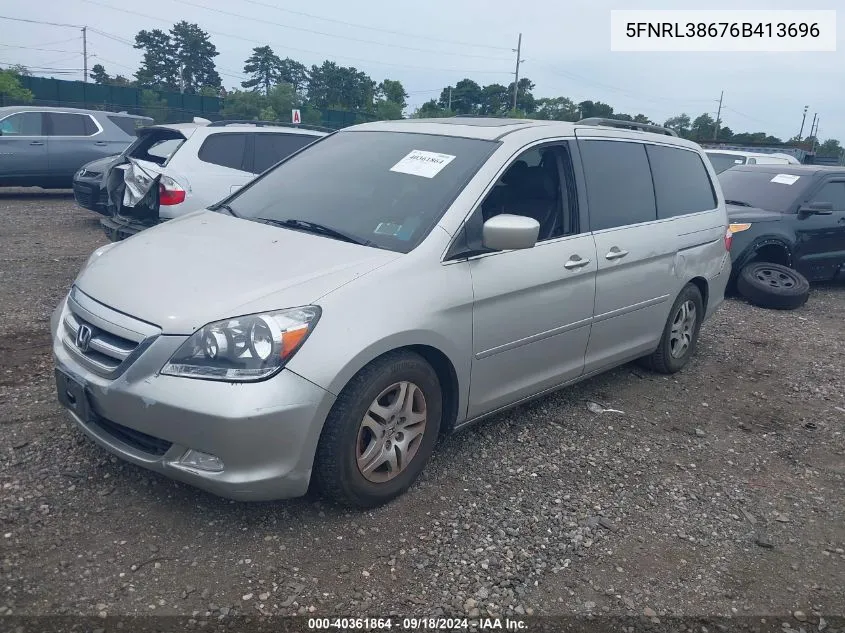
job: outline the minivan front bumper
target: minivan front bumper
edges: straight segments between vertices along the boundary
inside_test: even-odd
[[[52,317],[51,328],[58,383],[63,390],[68,377],[87,401],[84,417],[65,404],[77,426],[101,447],[127,461],[221,496],[242,501],[257,501],[297,497],[306,493],[322,425],[334,401],[333,395],[291,371],[285,369],[270,379],[254,383],[231,383],[160,375],[158,371],[187,337],[158,335],[117,378],[106,378],[88,369],[73,350],[74,341],[68,341],[63,321],[68,309],[63,301]],[[185,462],[190,451],[216,457],[222,464],[218,471],[205,470]]]

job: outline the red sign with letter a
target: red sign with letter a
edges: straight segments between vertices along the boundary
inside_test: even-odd
[[[292,112],[292,123],[295,124],[299,124],[301,123],[301,119],[300,110],[298,109],[293,109]]]

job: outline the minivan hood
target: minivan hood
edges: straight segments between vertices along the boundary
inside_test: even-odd
[[[750,222],[773,221],[782,220],[783,214],[779,212],[771,211],[755,207],[749,207],[727,204],[726,208],[730,222]]]
[[[235,316],[310,304],[339,287],[399,257],[397,253],[353,244],[302,232],[245,220],[209,211],[199,211],[145,230],[109,248],[82,270],[75,283],[79,290],[111,308],[159,326],[164,334],[190,334],[209,322]]]

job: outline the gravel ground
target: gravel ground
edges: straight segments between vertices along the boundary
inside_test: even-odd
[[[816,287],[807,306],[794,312],[764,311],[731,299],[703,329],[698,357],[680,374],[665,378],[628,365],[442,440],[421,481],[405,496],[378,511],[355,513],[311,499],[248,505],[222,500],[114,459],[77,432],[55,402],[47,319],[89,253],[105,241],[95,215],[77,208],[66,194],[0,192],[0,609],[0,614],[168,614],[215,618],[226,614],[417,615],[634,614],[648,616],[770,614],[817,623],[819,615],[845,615],[845,285]],[[587,400],[625,412],[593,413]]]

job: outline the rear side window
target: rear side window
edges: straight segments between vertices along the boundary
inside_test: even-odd
[[[23,112],[11,115],[0,121],[0,132],[6,136],[39,136],[43,135],[42,122],[42,113],[38,112]]]
[[[78,136],[82,137],[92,135],[98,130],[88,115],[65,113],[47,113],[48,128],[50,136]]]
[[[135,142],[125,152],[126,156],[155,163],[159,165],[165,165],[179,148],[186,140],[180,133],[172,130],[160,128],[141,133]]]
[[[314,141],[319,137],[296,134],[258,133],[254,135],[254,163],[252,171],[256,173],[262,173],[278,162]]]
[[[134,136],[138,128],[142,127],[144,123],[142,119],[137,119],[129,117],[111,116],[106,117],[124,132],[128,135]]]
[[[715,209],[717,205],[717,200],[704,163],[696,152],[672,147],[647,145],[646,149],[652,172],[656,198],[657,214],[659,219],[669,218],[681,215]]]
[[[244,159],[247,136],[241,133],[222,133],[209,136],[203,143],[198,152],[198,157],[201,161],[237,170],[244,170]]]
[[[591,228],[594,231],[651,221],[657,218],[654,190],[646,149],[642,143],[598,140],[583,140],[578,143],[582,159],[585,176]]]

